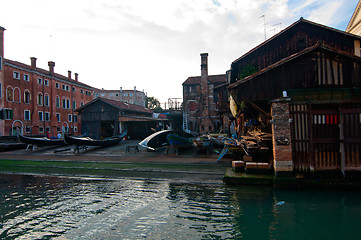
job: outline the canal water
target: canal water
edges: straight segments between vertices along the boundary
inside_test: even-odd
[[[359,237],[359,228],[361,224],[361,194],[357,192],[343,191],[275,190],[267,187],[241,186],[227,186],[220,180],[200,181],[181,179],[159,179],[125,178],[121,179],[79,178],[25,175],[14,175],[0,174],[0,239],[354,239]]]

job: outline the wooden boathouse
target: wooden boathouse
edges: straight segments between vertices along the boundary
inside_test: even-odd
[[[232,63],[230,84],[228,90],[238,109],[237,118],[248,114],[245,106],[259,110],[260,115],[265,115],[265,122],[270,123],[271,127],[273,151],[273,165],[276,175],[288,175],[297,173],[308,174],[331,173],[342,176],[359,176],[361,172],[361,60],[360,44],[361,37],[309,21],[302,18],[301,19],[236,60]],[[254,69],[247,77],[243,74],[250,69]]]
[[[152,132],[151,128],[156,126],[157,123],[163,119],[153,119],[153,111],[142,106],[104,98],[98,97],[82,107],[77,109],[78,114],[82,116],[82,135],[86,135],[94,138],[99,139],[116,135],[126,129],[128,130],[128,137],[132,139],[142,139],[151,134]]]

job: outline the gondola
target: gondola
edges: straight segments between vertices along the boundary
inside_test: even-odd
[[[50,139],[46,137],[33,137],[29,136],[19,135],[19,138],[22,143],[25,143],[29,145],[46,146],[65,146],[66,144],[64,141],[64,139]]]
[[[193,146],[193,141],[194,137],[183,137],[176,134],[172,134],[172,133],[167,135],[167,139],[170,146],[174,147],[183,148],[187,148]]]
[[[176,134],[183,137],[190,137],[194,136],[190,134],[185,132],[179,131],[181,132],[177,132],[173,130],[162,130],[152,134],[140,142],[139,145],[150,150],[155,151],[160,149],[164,149],[165,147],[169,146],[169,142],[167,138],[168,135],[177,133]]]
[[[82,146],[92,146],[107,147],[115,145],[122,141],[123,138],[127,135],[127,131],[125,130],[122,134],[115,136],[99,140],[90,138],[91,137],[78,137],[72,136],[65,134],[64,137],[65,142],[70,145],[76,145],[77,147]]]

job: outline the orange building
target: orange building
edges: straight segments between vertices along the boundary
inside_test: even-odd
[[[0,135],[33,134],[44,134],[48,132],[50,136],[55,136],[60,132],[68,132],[76,134],[81,132],[81,122],[74,110],[93,100],[94,88],[78,81],[78,75],[76,72],[73,80],[70,70],[67,77],[54,72],[55,62],[49,61],[48,63],[49,69],[47,70],[36,67],[36,58],[32,57],[29,65],[4,58],[4,28],[0,27]]]

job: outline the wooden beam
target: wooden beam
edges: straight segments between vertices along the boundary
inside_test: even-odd
[[[249,101],[247,102],[250,103],[252,107],[259,111],[260,112],[261,112],[267,116],[268,117],[272,119],[272,118],[271,114],[270,114],[266,112],[255,104],[253,102]]]

